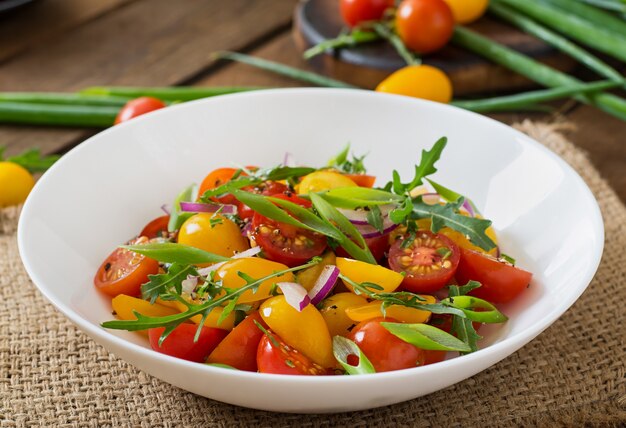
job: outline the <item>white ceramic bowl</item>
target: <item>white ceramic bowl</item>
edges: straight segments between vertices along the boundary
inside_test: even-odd
[[[69,152],[39,181],[23,209],[18,231],[19,247],[26,269],[41,292],[82,330],[113,353],[150,374],[189,391],[224,402],[265,410],[295,412],[335,412],[383,406],[424,395],[461,381],[502,360],[538,335],[568,309],[586,288],[597,269],[603,246],[603,224],[597,203],[580,177],[560,158],[525,135],[495,121],[450,106],[366,91],[315,89],[287,89],[224,96],[184,104],[156,112],[102,132]],[[367,165],[383,184],[395,167],[407,178],[422,151],[444,134],[450,141],[438,165],[437,180],[470,197],[494,224],[504,251],[517,257],[518,265],[535,273],[531,288],[516,302],[502,309],[511,318],[504,328],[490,334],[489,346],[473,354],[414,369],[363,376],[314,377],[270,375],[234,371],[178,360],[150,350],[145,340],[134,333],[104,330],[98,324],[111,318],[110,299],[98,293],[91,284],[95,270],[112,249],[132,236],[187,184],[200,181],[212,168],[234,164],[276,165],[288,150],[303,164],[321,165],[349,141],[356,153],[368,153]]]

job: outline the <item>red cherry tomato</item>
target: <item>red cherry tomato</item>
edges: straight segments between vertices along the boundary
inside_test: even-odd
[[[260,341],[264,334],[253,321],[255,321],[266,327],[264,322],[258,312],[254,312],[248,316],[229,333],[211,353],[207,359],[206,363],[216,363],[229,365],[240,370],[257,372],[257,358],[256,356]]]
[[[132,296],[138,296],[140,293],[140,288],[142,284],[148,281],[148,275],[158,274],[159,265],[157,261],[144,256],[122,248],[116,248],[101,265],[96,273],[94,280],[95,286],[101,291],[109,295],[114,297],[120,294]],[[136,244],[139,240],[132,240],[130,244]],[[143,241],[147,240],[144,238],[138,238]]]
[[[327,245],[326,237],[318,233],[296,227],[289,224],[277,222],[255,212],[252,222],[252,235],[256,242],[263,250],[267,258],[293,267],[302,264],[310,259],[323,253]],[[272,195],[277,198],[284,199],[308,208],[311,203],[292,194],[283,194]]]
[[[415,367],[423,365],[425,360],[425,355],[423,350],[403,341],[392,334],[379,324],[382,322],[397,322],[390,318],[376,318],[361,322],[352,330],[348,338],[354,341],[371,362],[377,372],[391,371]]]
[[[346,176],[352,180],[356,184],[361,187],[364,187],[371,188],[374,186],[376,178],[375,176],[363,174],[345,174]]]
[[[488,255],[467,249],[461,249],[461,257],[456,276],[459,283],[464,284],[471,280],[479,281],[483,286],[474,290],[470,294],[488,301],[492,303],[505,303],[509,302],[519,295],[529,284],[532,277],[531,273],[516,267],[506,262],[494,258]]]
[[[257,359],[258,371],[262,373],[284,374],[297,375],[322,375],[328,373],[325,369],[315,363],[303,354],[293,348],[290,347],[276,335],[269,331],[270,336],[264,335],[261,339],[257,352]]]
[[[459,247],[451,240],[442,234],[434,234],[428,231],[419,231],[411,245],[406,248],[402,248],[404,237],[399,238],[394,242],[389,251],[389,266],[393,271],[407,273],[402,283],[403,288],[416,293],[431,293],[445,286],[453,276],[459,263],[460,253]]]
[[[152,111],[166,107],[165,103],[153,97],[140,97],[127,102],[119,112],[114,122],[115,125]]]
[[[153,350],[170,356],[196,362],[203,362],[212,351],[229,332],[225,330],[203,326],[198,340],[194,343],[194,337],[199,326],[195,324],[181,324],[173,330],[159,347],[158,341],[165,329],[165,327],[149,329],[148,333],[150,344]]]
[[[381,19],[386,9],[394,7],[394,0],[340,0],[340,8],[341,14],[344,20],[349,26],[353,27],[365,21],[373,21]]]
[[[395,20],[397,32],[404,43],[409,49],[422,54],[433,52],[443,47],[451,39],[454,29],[454,18],[450,8],[444,0],[403,0],[398,7]]]
[[[247,187],[242,190],[254,193],[265,195],[267,196],[272,195],[283,193],[288,191],[288,187],[284,184],[279,182],[273,181],[267,181],[265,182],[253,187]],[[241,219],[253,218],[254,212],[251,208],[244,204],[238,202],[238,214]]]
[[[150,239],[166,236],[168,229],[168,225],[170,217],[169,215],[165,215],[156,218],[150,222],[144,227],[139,236],[144,236]]]

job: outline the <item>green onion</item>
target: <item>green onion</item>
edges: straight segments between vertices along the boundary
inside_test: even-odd
[[[436,327],[426,324],[410,324],[387,322],[381,322],[380,325],[400,339],[421,349],[432,350],[469,352],[471,349],[466,343],[446,332]]]
[[[583,2],[597,7],[602,8],[613,11],[622,13],[626,13],[626,3],[618,0],[582,0]]]
[[[457,26],[452,39],[453,43],[472,51],[494,62],[521,74],[534,81],[548,87],[554,87],[578,84],[582,82],[548,66],[538,62],[501,44],[480,35],[473,31],[461,26]],[[591,95],[577,95],[576,99],[593,105],[608,113],[626,121],[626,100],[610,94],[599,93]]]
[[[359,44],[375,41],[380,39],[379,35],[373,32],[355,29],[350,34],[340,34],[337,38],[325,40],[305,51],[303,55],[303,59],[310,59],[329,50],[347,47],[352,47]]]
[[[572,57],[596,72],[601,75],[614,80],[622,80],[623,78],[619,72],[595,56],[570,41],[564,37],[552,31],[530,19],[513,9],[505,5],[496,3],[492,3],[488,6],[490,12],[514,25],[528,33],[540,39]]]
[[[234,52],[220,52],[216,54],[216,58],[221,59],[235,61],[243,63],[268,71],[302,81],[324,87],[345,88],[355,89],[356,87],[347,83],[343,82],[315,73],[302,70],[272,61],[247,55]]]
[[[88,95],[111,96],[133,98],[144,96],[149,96],[157,98],[164,101],[187,101],[216,96],[241,92],[265,89],[269,88],[252,86],[236,87],[225,86],[223,87],[191,87],[187,86],[175,87],[91,87],[81,90],[79,94]]]
[[[556,6],[570,14],[581,18],[595,25],[596,27],[622,35],[626,34],[626,22],[611,14],[580,2],[572,0],[539,0],[539,2]]]
[[[81,106],[50,104],[19,103],[15,102],[2,102],[0,105],[0,123],[39,125],[68,126],[99,127],[108,127],[113,125],[115,118],[118,114],[119,108],[106,106]]]
[[[587,20],[583,17],[573,15],[567,11],[551,5],[525,0],[497,0],[512,6],[532,18],[552,28],[573,39],[623,61],[626,61],[626,33],[616,33],[607,31],[603,28]]]
[[[176,243],[167,242],[161,243],[156,242],[152,243],[133,245],[124,245],[119,247],[148,257],[163,263],[195,264],[216,263],[230,260],[230,258],[215,254],[187,245]]]
[[[373,27],[377,34],[389,42],[408,65],[421,65],[421,59],[415,55],[416,54],[409,50],[395,32],[391,30],[388,26],[380,23],[375,23]]]
[[[336,359],[341,365],[348,375],[353,375],[368,374],[375,373],[375,369],[368,358],[353,341],[341,336],[333,336],[333,353]],[[348,363],[348,356],[353,355],[358,357],[358,365],[354,366]]]
[[[121,108],[130,100],[126,97],[89,95],[72,93],[52,93],[30,92],[0,92],[0,102],[13,102],[38,104],[75,105],[98,106],[111,106]]]
[[[529,104],[550,101],[583,93],[595,92],[613,88],[624,85],[624,81],[617,81],[605,80],[595,82],[570,85],[547,89],[526,92],[512,95],[473,100],[456,100],[451,102],[452,105],[469,110],[480,113],[502,111],[507,111],[518,108],[523,108]]]

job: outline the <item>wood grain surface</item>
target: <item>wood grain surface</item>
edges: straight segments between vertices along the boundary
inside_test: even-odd
[[[0,90],[72,91],[90,85],[126,84],[131,85],[168,85],[172,84],[297,86],[301,83],[239,64],[215,63],[211,55],[216,50],[238,50],[303,68],[310,67],[301,58],[291,35],[290,24],[296,0],[261,2],[250,0],[230,0],[226,2],[207,0],[100,0],[96,2],[75,0],[41,0],[0,18]],[[587,106],[567,102],[555,104],[557,111],[550,115],[518,113],[492,115],[498,120],[511,124],[526,119],[551,121],[558,120],[573,123],[577,129],[569,134],[570,139],[589,152],[591,159],[622,198],[626,201],[626,124]],[[21,127],[0,125],[0,146],[9,146],[9,154],[33,147],[41,147],[47,153],[64,152],[97,131],[39,127]]]

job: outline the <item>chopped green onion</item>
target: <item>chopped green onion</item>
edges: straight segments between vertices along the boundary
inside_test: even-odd
[[[381,322],[380,325],[400,339],[421,349],[430,350],[452,351],[467,352],[471,351],[470,347],[465,343],[448,333],[436,327],[419,323],[413,324]]]
[[[452,253],[452,251],[447,247],[441,247],[436,250],[436,253],[441,256],[444,260],[448,258]]]
[[[333,336],[333,354],[337,360],[349,375],[371,374],[376,372],[371,362],[356,344],[351,340],[341,336]],[[351,355],[358,357],[358,365],[355,366],[348,363],[348,357]]]
[[[500,253],[500,258],[504,260],[508,263],[514,266],[516,262],[516,260],[512,257],[504,253]]]
[[[183,244],[166,242],[167,243],[154,243],[134,245],[125,245],[120,247],[148,257],[163,263],[175,263],[196,265],[200,264],[221,262],[230,260],[230,258],[208,252],[195,247],[189,246]]]

